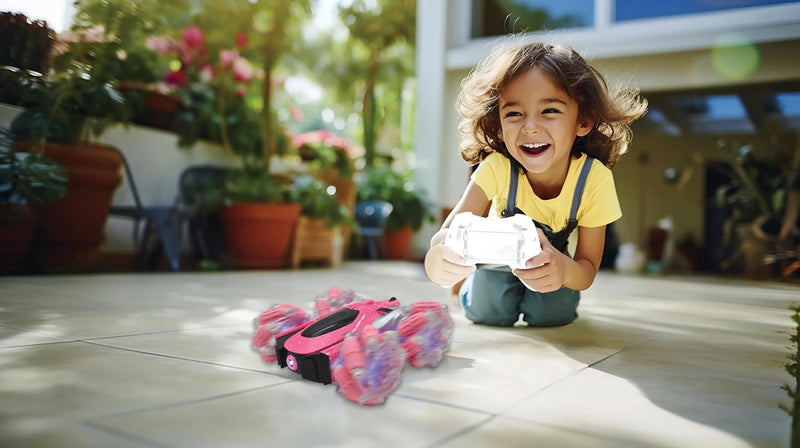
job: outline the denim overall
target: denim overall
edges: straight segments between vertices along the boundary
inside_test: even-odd
[[[556,291],[545,293],[531,291],[515,276],[508,267],[478,269],[470,275],[460,289],[459,296],[467,318],[476,323],[497,326],[513,326],[521,312],[525,321],[531,326],[545,327],[566,325],[572,322],[577,316],[576,310],[580,299],[580,292],[564,287]],[[553,246],[559,251],[567,253],[568,238],[577,226],[577,212],[580,205],[586,180],[594,159],[587,155],[587,159],[581,171],[574,192],[569,218],[564,228],[555,232],[548,226],[534,220],[534,224],[543,231]],[[522,212],[516,205],[516,196],[520,166],[512,158],[509,191],[506,209],[502,211],[501,216],[508,217]]]

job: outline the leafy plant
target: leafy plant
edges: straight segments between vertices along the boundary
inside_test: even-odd
[[[306,216],[324,221],[329,229],[340,225],[353,227],[355,222],[350,215],[349,210],[336,199],[337,198],[328,192],[328,186],[323,182],[310,176],[299,176],[294,179],[293,186],[293,198],[302,205],[302,214]]]
[[[351,142],[327,130],[317,130],[295,135],[292,139],[292,144],[296,147],[301,159],[308,163],[314,169],[323,172],[335,170],[339,177],[348,178],[353,175],[353,162],[351,156],[353,146]]]
[[[414,187],[410,172],[395,170],[389,165],[383,165],[370,168],[358,174],[356,178],[358,200],[383,200],[393,204],[393,211],[387,219],[386,228],[387,232],[393,232],[410,225],[413,230],[419,230],[426,219],[432,223],[435,218],[431,211],[431,206],[424,193]]]
[[[268,174],[265,170],[259,170],[250,168],[231,171],[228,176],[221,194],[220,204],[228,205],[239,202],[296,202],[292,192],[291,180]]]
[[[12,148],[13,138],[8,129],[0,127],[0,215],[3,219],[13,221],[22,218],[30,213],[30,205],[39,204],[58,200],[64,195],[66,187],[67,177],[65,170],[61,165],[49,158],[37,153],[15,152]]]
[[[13,70],[4,72],[4,77],[12,79],[10,86],[20,86],[25,89],[19,95],[18,104],[25,108],[12,122],[12,130],[17,137],[23,140],[51,141],[65,143],[72,143],[89,140],[93,136],[99,135],[111,124],[127,121],[130,112],[121,93],[115,89],[111,83],[96,82],[84,65],[76,64],[71,71],[53,74],[49,79],[26,70]]]
[[[55,32],[49,28],[46,21],[32,20],[23,14],[5,11],[0,14],[0,48],[4,48],[0,55],[0,64],[25,69],[33,70],[42,73],[46,72],[49,67],[49,57],[55,36]]]
[[[12,85],[23,89],[18,95],[18,103],[26,109],[15,118],[12,129],[20,139],[46,140],[67,143],[87,140],[102,133],[111,124],[128,121],[131,114],[123,96],[116,88],[119,67],[126,54],[124,50],[139,23],[139,15],[134,2],[117,2],[120,8],[108,8],[103,23],[96,24],[78,20],[74,28],[58,35],[53,47],[53,70],[43,77],[25,70],[8,71],[3,75]]]

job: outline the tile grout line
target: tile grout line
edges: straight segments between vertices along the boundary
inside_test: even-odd
[[[470,433],[491,422],[501,415],[504,410],[489,414],[487,418],[473,425],[469,426],[437,440],[425,446],[425,448],[432,448],[455,440]],[[610,358],[641,344],[654,339],[654,337],[647,337],[629,346],[616,351],[573,372],[560,379],[537,390],[527,395],[523,400],[527,399],[554,385],[562,382],[574,376],[575,374],[599,364]],[[485,413],[485,412],[461,406],[455,406],[424,399],[414,398],[418,400],[447,406],[453,408]],[[528,424],[535,424],[542,425],[542,423],[533,422],[526,420],[513,417],[505,417],[507,418]],[[518,403],[518,402],[505,408],[505,410],[509,409]],[[551,425],[543,425],[545,426],[552,427]]]
[[[523,398],[497,413],[498,415],[517,405],[517,404],[529,399],[542,392],[573,377],[583,371],[591,368],[619,354],[644,343],[656,339],[651,336],[642,339],[635,343],[626,347],[620,349],[600,359],[574,370],[563,377],[536,390],[528,394]]]
[[[203,403],[249,393],[256,391],[285,385],[296,381],[292,380],[287,380],[283,382],[256,387],[207,397],[168,403],[163,405],[130,410],[104,415],[100,418],[112,419],[126,416],[168,409],[178,407]]]
[[[472,425],[468,426],[457,431],[432,442],[429,444],[423,446],[426,448],[431,448],[436,447],[455,440],[470,433],[494,420],[499,414],[492,413],[485,419]]]
[[[149,439],[123,432],[113,428],[106,427],[89,420],[80,422],[84,425],[93,429],[110,434],[120,437],[124,439],[140,443],[144,443],[155,448],[170,448],[170,446]]]
[[[278,375],[273,373],[255,369],[218,363],[206,361],[166,354],[128,348],[104,344],[90,340],[82,340],[76,340],[87,344],[116,350],[120,350],[135,353],[166,358],[197,363],[222,367],[251,372],[264,374],[286,379],[282,375]]]

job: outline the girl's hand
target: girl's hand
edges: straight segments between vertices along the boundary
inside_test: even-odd
[[[527,268],[523,269],[515,269],[511,272],[516,276],[524,283],[538,292],[549,292],[559,290],[563,285],[565,272],[563,264],[566,256],[554,248],[541,229],[537,228],[542,250],[540,254],[528,260],[526,264]]]
[[[449,247],[441,243],[430,248],[426,254],[424,263],[426,272],[431,281],[436,284],[445,287],[450,287],[462,280],[477,268],[473,265],[466,265],[464,257],[460,256]]]

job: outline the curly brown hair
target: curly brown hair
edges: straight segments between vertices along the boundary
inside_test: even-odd
[[[463,136],[460,146],[461,156],[470,163],[478,163],[494,150],[511,158],[505,145],[501,140],[501,127],[498,109],[499,98],[503,89],[513,78],[534,68],[541,70],[577,102],[579,110],[579,119],[593,122],[593,128],[585,137],[579,138],[573,146],[573,156],[584,152],[598,159],[611,168],[626,151],[632,136],[629,124],[646,113],[647,101],[640,97],[638,89],[621,88],[610,92],[603,75],[573,49],[566,46],[537,42],[529,42],[519,38],[510,38],[500,42],[464,79],[455,106],[462,119],[459,128]]]

